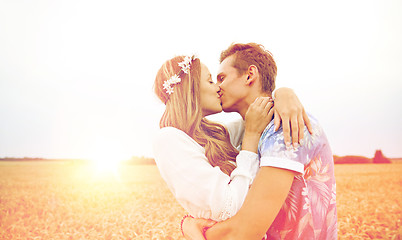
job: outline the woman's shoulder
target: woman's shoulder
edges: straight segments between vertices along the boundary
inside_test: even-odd
[[[201,147],[196,141],[183,131],[177,128],[173,127],[163,127],[158,130],[155,138],[154,139],[154,143],[173,144],[177,145],[178,144],[197,145]]]
[[[157,137],[172,138],[181,137],[188,138],[192,138],[189,136],[183,131],[177,128],[173,127],[162,127],[164,128],[160,128],[157,132]]]

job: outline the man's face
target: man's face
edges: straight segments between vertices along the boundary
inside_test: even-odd
[[[234,68],[232,63],[234,60],[235,56],[233,55],[226,58],[220,65],[218,70],[217,81],[221,89],[220,93],[221,95],[222,109],[226,112],[238,112],[243,100],[247,95],[246,87],[245,89],[248,74],[239,74],[236,68]]]

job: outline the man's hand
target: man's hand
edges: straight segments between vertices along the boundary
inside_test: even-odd
[[[284,140],[287,147],[290,147],[291,143],[290,138],[290,132],[292,132],[292,141],[294,148],[303,139],[304,135],[304,125],[306,125],[309,132],[312,134],[313,132],[312,126],[308,117],[303,107],[298,98],[292,89],[286,88],[280,88],[275,91],[275,98],[274,107],[275,111],[274,118],[275,130],[276,132],[279,128],[282,121]]]
[[[201,218],[197,219],[190,217],[188,217],[183,220],[182,227],[182,229],[185,239],[190,240],[204,240],[206,239],[204,235],[205,231],[209,228],[213,226],[216,222],[212,220],[208,219],[203,219]]]

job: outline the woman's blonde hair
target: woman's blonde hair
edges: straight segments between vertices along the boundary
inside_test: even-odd
[[[182,71],[178,64],[184,60],[184,56],[177,56],[165,62],[159,70],[155,79],[154,88],[156,94],[166,106],[165,112],[163,114],[160,121],[160,128],[171,126],[181,130],[191,137],[205,149],[205,153],[208,160],[211,165],[220,167],[221,171],[229,175],[235,168],[235,162],[238,151],[232,146],[227,129],[223,126],[208,120],[203,117],[200,103],[200,92],[201,64],[198,58],[192,59],[190,70],[187,74]],[[173,85],[174,92],[169,95],[163,87],[163,83],[174,75],[180,73],[181,82],[177,84]]]

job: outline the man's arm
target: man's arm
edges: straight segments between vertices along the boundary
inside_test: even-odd
[[[208,240],[229,239],[233,240],[238,239],[262,239],[276,217],[284,202],[290,190],[294,177],[296,173],[288,170],[272,167],[261,167],[255,179],[243,205],[235,216],[223,222],[217,223],[211,228],[207,230],[205,235]]]

